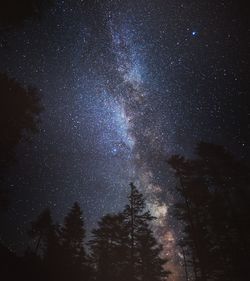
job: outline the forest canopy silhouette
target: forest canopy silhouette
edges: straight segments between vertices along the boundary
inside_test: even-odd
[[[178,242],[184,256],[184,264],[187,281],[189,277],[193,280],[249,280],[250,244],[249,234],[250,228],[250,218],[249,205],[250,195],[249,186],[250,180],[249,165],[241,160],[237,159],[226,150],[223,146],[201,142],[196,147],[196,151],[197,158],[193,159],[187,159],[179,155],[174,155],[168,159],[168,163],[173,170],[177,179],[177,184],[176,189],[179,199],[175,205],[174,213],[176,218],[180,221],[184,234]]]
[[[155,219],[146,208],[145,201],[142,195],[135,186],[131,182],[130,187],[130,194],[128,197],[128,203],[122,212],[115,214],[108,214],[101,218],[97,226],[92,232],[91,239],[86,243],[85,238],[86,231],[84,223],[84,218],[79,204],[76,201],[66,216],[62,225],[59,225],[53,221],[50,210],[46,209],[32,222],[30,228],[27,232],[31,240],[32,247],[28,247],[23,257],[18,257],[6,247],[2,244],[0,249],[1,265],[1,276],[6,280],[52,280],[70,280],[74,281],[81,280],[115,280],[141,280],[156,281],[165,280],[170,273],[166,268],[167,260],[161,257],[162,247],[154,236],[152,228],[150,225],[151,221]]]
[[[16,280],[17,276],[21,280],[112,280],[139,280],[154,281],[167,280],[171,273],[167,268],[167,260],[162,257],[162,247],[154,236],[152,225],[154,218],[147,209],[145,199],[135,186],[131,182],[128,203],[120,213],[104,215],[99,221],[96,228],[92,230],[91,238],[86,242],[86,232],[83,215],[79,203],[75,202],[61,225],[53,221],[50,210],[46,209],[32,222],[27,232],[30,239],[30,243],[23,256],[18,256],[2,244],[0,252],[1,258],[2,276],[7,280]],[[175,192],[179,195],[174,210],[174,215],[179,221],[184,234],[178,242],[183,254],[183,267],[187,280],[204,281],[210,280],[219,281],[248,280],[250,247],[249,234],[250,224],[249,203],[249,168],[246,163],[233,157],[223,146],[206,143],[199,143],[196,148],[197,158],[187,159],[178,155],[173,155],[167,161],[175,173],[177,181]]]

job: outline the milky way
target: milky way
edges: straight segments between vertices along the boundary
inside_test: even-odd
[[[190,156],[196,143],[201,140],[224,144],[243,157],[246,153],[246,136],[241,124],[245,123],[246,103],[238,102],[245,98],[247,90],[245,76],[247,47],[240,43],[246,34],[231,2],[191,1],[80,1],[67,1],[58,1],[40,21],[27,20],[21,29],[4,34],[0,55],[0,71],[4,71],[24,85],[32,85],[39,91],[44,108],[39,126],[39,133],[33,136],[30,143],[23,142],[17,149],[17,162],[6,177],[6,186],[10,192],[13,203],[6,217],[6,232],[3,236],[13,248],[21,249],[25,245],[26,229],[30,221],[45,207],[50,206],[56,219],[60,221],[74,201],[79,201],[85,213],[87,226],[90,230],[102,215],[121,210],[126,202],[130,182],[133,181],[146,196],[148,209],[158,218],[154,225],[158,237],[165,247],[165,254],[172,258],[173,280],[178,280],[178,249],[175,238],[182,236],[170,210],[174,201],[174,180],[166,164],[167,157],[176,153]]]

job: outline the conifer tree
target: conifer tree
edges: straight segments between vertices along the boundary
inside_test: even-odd
[[[66,216],[64,220],[64,224],[61,230],[60,237],[61,239],[62,263],[64,266],[64,279],[71,278],[67,280],[81,280],[83,275],[85,271],[86,256],[83,243],[84,242],[85,234],[84,224],[82,212],[78,203],[75,202],[69,213]]]
[[[45,245],[48,241],[48,237],[49,235],[52,231],[54,226],[52,221],[51,214],[49,209],[45,209],[45,210],[41,212],[41,213],[35,221],[31,222],[31,228],[28,232],[29,236],[34,239],[36,239],[35,253],[37,254],[40,249],[41,251],[41,246],[43,246],[43,251],[45,246]]]
[[[171,157],[168,162],[175,172],[178,182],[176,191],[179,199],[176,205],[175,213],[178,220],[182,221],[183,227],[182,245],[186,253],[190,253],[187,262],[193,266],[195,280],[247,280],[250,255],[250,245],[247,237],[250,229],[249,208],[249,188],[249,171],[242,161],[236,159],[222,147],[217,145],[206,143],[200,143],[197,147],[197,159],[186,159],[176,155]]]
[[[112,215],[108,214],[101,219],[98,223],[98,228],[92,231],[92,238],[89,243],[91,247],[92,256],[91,254],[92,261],[95,265],[96,271],[96,280],[110,280],[108,281],[117,280],[127,280],[127,274],[129,254],[128,250],[127,241],[128,234],[127,233],[124,222],[124,217],[122,214],[118,214]]]
[[[125,207],[123,214],[125,219],[125,223],[128,230],[128,245],[130,253],[130,266],[129,268],[130,280],[146,280],[150,281],[159,280],[163,280],[170,272],[164,271],[163,266],[167,261],[160,257],[161,250],[161,246],[157,242],[150,227],[151,222],[154,218],[146,208],[145,200],[144,200],[143,196],[134,185],[132,182],[130,185],[130,195],[128,196],[129,202]]]
[[[157,281],[164,280],[167,275],[171,272],[164,269],[164,265],[167,260],[160,257],[161,256],[162,246],[158,244],[157,240],[156,240],[150,227],[146,222],[144,225],[142,225],[137,235],[137,246],[139,259],[139,263],[137,275],[139,276],[138,280],[149,281]]]
[[[96,270],[96,280],[111,281],[121,280],[128,281],[140,280],[143,281],[158,281],[165,280],[169,272],[164,270],[165,260],[161,258],[161,253],[162,247],[157,243],[150,226],[151,221],[155,218],[146,209],[145,202],[143,196],[132,183],[130,184],[131,190],[129,197],[128,195],[129,202],[122,213],[115,215],[105,215],[98,224],[98,228],[92,231],[93,237],[90,242],[93,263]]]

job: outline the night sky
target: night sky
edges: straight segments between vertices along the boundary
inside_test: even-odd
[[[21,250],[26,244],[26,230],[30,222],[46,207],[50,208],[55,218],[60,221],[75,201],[79,202],[84,212],[88,229],[93,228],[100,217],[106,213],[121,210],[126,202],[130,181],[134,182],[146,196],[151,212],[158,217],[155,227],[161,242],[166,244],[171,256],[175,256],[172,262],[177,267],[175,243],[176,236],[181,235],[171,213],[171,207],[174,201],[173,187],[174,181],[165,160],[172,154],[191,156],[197,142],[206,141],[224,145],[238,157],[249,159],[249,148],[247,142],[249,55],[249,26],[247,18],[247,7],[241,6],[239,1],[127,0],[88,1],[61,1],[56,2],[39,20],[27,19],[23,26],[4,35],[5,43],[0,45],[0,72],[4,72],[25,86],[32,85],[39,91],[44,109],[40,117],[39,132],[31,137],[31,142],[22,142],[16,149],[17,160],[6,176],[5,183],[10,193],[11,207],[4,216],[6,226],[2,232],[2,238],[11,248]]]

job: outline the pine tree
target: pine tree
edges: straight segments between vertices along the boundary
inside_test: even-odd
[[[39,115],[43,109],[40,100],[37,90],[23,87],[16,80],[9,78],[5,73],[0,73],[0,87],[1,91],[0,100],[0,125],[1,129],[0,134],[0,180],[1,186],[5,172],[15,159],[15,149],[20,142],[26,137],[26,140],[32,134],[38,132],[38,127]],[[4,11],[1,9],[0,15]],[[0,26],[1,24],[1,18],[0,20]]]
[[[250,256],[250,245],[247,238],[250,229],[249,208],[249,192],[247,187],[249,183],[249,171],[242,161],[237,160],[222,147],[216,145],[204,143],[200,143],[197,148],[197,158],[192,160],[177,156],[171,157],[168,161],[171,166],[174,170],[179,181],[178,186],[176,190],[180,199],[176,205],[176,216],[183,224],[183,228],[182,247],[190,254],[187,262],[191,263],[193,267],[195,280],[246,280],[249,275],[248,271]]]
[[[137,235],[137,248],[139,259],[139,265],[137,271],[138,276],[139,276],[138,280],[149,281],[159,281],[164,279],[171,272],[164,270],[164,265],[167,260],[160,258],[161,253],[162,249],[162,246],[158,244],[149,225],[147,223],[141,227]]]
[[[61,253],[62,253],[59,236],[59,226],[57,225],[53,225],[53,226],[48,233],[47,236],[46,246],[44,250],[43,260],[44,266],[47,276],[47,280],[57,280],[60,275],[62,263],[61,265]]]
[[[83,243],[84,242],[85,234],[84,224],[82,212],[78,203],[75,202],[69,213],[66,216],[64,220],[64,224],[61,230],[60,236],[61,240],[61,247],[62,255],[61,257],[62,261],[61,261],[64,267],[63,271],[65,280],[81,280],[86,272],[86,256]]]
[[[45,209],[38,217],[36,221],[31,222],[31,228],[28,232],[29,236],[34,239],[36,239],[35,253],[37,254],[39,250],[44,250],[48,241],[48,237],[49,235],[53,230],[53,224],[50,211],[49,209]],[[41,249],[41,246],[43,246],[43,249]]]
[[[96,280],[105,280],[110,281],[123,280],[127,280],[128,259],[129,255],[128,251],[127,240],[128,235],[127,234],[124,222],[124,217],[122,214],[118,214],[112,215],[108,214],[101,219],[98,223],[98,228],[92,231],[92,238],[89,243],[91,247],[91,257],[96,269]]]
[[[125,206],[124,213],[125,221],[128,231],[128,245],[130,253],[130,269],[129,267],[130,280],[162,280],[170,273],[163,269],[163,265],[167,262],[160,257],[161,247],[157,243],[150,228],[151,223],[154,218],[146,208],[145,201],[142,194],[136,188],[132,182],[130,186],[129,204]]]
[[[173,156],[167,161],[175,171],[179,181],[177,187],[177,191],[181,196],[182,199],[175,205],[175,214],[177,218],[183,222],[183,230],[184,236],[182,242],[182,247],[187,247],[190,254],[188,262],[192,264],[195,280],[206,280],[211,269],[209,268],[211,255],[210,251],[211,247],[208,237],[208,232],[206,227],[208,223],[207,209],[208,207],[209,196],[207,187],[201,179],[201,163],[194,161],[189,161],[179,156]]]
[[[119,280],[130,281],[138,280],[145,281],[160,281],[165,279],[169,273],[163,269],[166,261],[160,257],[162,248],[157,242],[149,225],[153,219],[149,211],[146,210],[145,202],[141,194],[131,182],[131,191],[129,197],[129,204],[125,206],[124,212],[114,215],[107,215],[102,218],[98,224],[98,228],[92,231],[93,236],[90,242],[93,263],[96,270],[96,281],[115,281]]]

